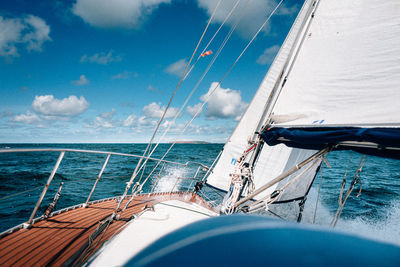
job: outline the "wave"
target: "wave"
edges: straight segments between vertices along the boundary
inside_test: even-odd
[[[342,232],[377,241],[394,244],[400,246],[400,199],[395,199],[387,206],[383,206],[379,216],[360,216],[353,218],[340,218],[335,228],[335,230]],[[315,203],[317,196],[317,192],[315,188],[312,188],[309,194],[307,202],[305,206],[303,217],[303,223],[311,224],[313,221],[315,207]],[[330,223],[336,211],[332,211],[327,208],[321,200],[320,200],[318,204],[317,214],[315,223],[324,226],[329,226]],[[380,216],[383,212],[384,216]]]

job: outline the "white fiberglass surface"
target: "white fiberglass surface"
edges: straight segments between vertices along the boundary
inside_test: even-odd
[[[154,210],[145,211],[141,216],[133,220],[128,225],[124,230],[109,241],[93,256],[93,260],[88,262],[90,266],[121,266],[150,244],[169,233],[191,223],[214,216],[219,215],[194,203],[188,203],[176,200],[170,200],[154,205]]]

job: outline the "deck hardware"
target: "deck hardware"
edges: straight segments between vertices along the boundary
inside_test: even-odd
[[[55,195],[52,203],[50,203],[48,207],[44,213],[44,218],[48,218],[53,210],[54,210],[61,194],[61,190],[64,183],[62,182],[61,182],[59,187]]]
[[[30,227],[38,209],[39,209],[41,202],[42,204],[43,199],[54,176],[62,160],[65,153],[65,151],[61,151],[61,152],[55,165],[50,175],[39,199],[31,215],[29,221],[23,226],[28,228]]]

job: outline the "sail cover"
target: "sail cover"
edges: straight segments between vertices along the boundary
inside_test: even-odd
[[[247,109],[233,133],[226,144],[219,160],[207,180],[207,184],[222,190],[228,191],[231,179],[230,174],[232,174],[237,161],[245,150],[249,148],[249,140],[253,139],[255,133],[265,122],[264,115],[270,95],[276,85],[280,80],[289,60],[292,56],[293,52],[293,47],[295,47],[303,30],[305,18],[309,16],[313,1],[306,0],[289,33],[268,72]],[[284,145],[272,146],[264,145],[262,150],[255,165],[254,172],[254,180],[255,188],[258,188],[282,173],[286,169],[293,166],[288,166],[289,162],[296,165],[314,152],[301,149],[294,149]],[[316,168],[310,169],[310,174],[304,183],[306,188],[310,185],[315,175]],[[256,200],[274,191],[277,185],[275,185],[256,197]],[[301,192],[296,192],[300,195],[306,192],[308,187]]]
[[[321,0],[290,72],[272,111],[270,118],[274,121],[272,127],[263,133],[264,140],[271,145],[282,143],[296,147],[319,149],[327,144],[341,143],[344,148],[346,141],[367,142],[378,144],[375,149],[392,156],[400,152],[387,152],[390,148],[400,148],[400,4],[398,0],[347,0],[325,1]]]

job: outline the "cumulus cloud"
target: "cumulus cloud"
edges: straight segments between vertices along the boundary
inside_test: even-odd
[[[27,43],[27,48],[28,50],[32,50],[41,51],[42,44],[46,41],[47,41],[51,40],[49,36],[50,32],[50,28],[46,23],[45,21],[38,17],[31,15],[24,19],[25,24],[30,28],[23,38],[23,41]]]
[[[94,54],[95,55],[90,56],[86,55],[86,54],[81,57],[80,62],[83,63],[87,62],[100,64],[105,65],[106,65],[112,62],[120,62],[122,59],[123,58],[119,55],[113,55],[114,51],[112,50],[111,50],[107,53],[103,52]]]
[[[119,121],[112,120],[115,113],[115,111],[113,108],[111,112],[104,112],[99,115],[96,117],[94,122],[93,127],[98,128],[112,128],[119,125]]]
[[[41,51],[43,43],[52,39],[49,36],[50,32],[50,28],[43,19],[32,15],[27,16],[22,18],[5,18],[0,15],[0,56],[14,57],[19,56],[18,51],[18,47],[25,47],[29,51],[33,50],[36,51]]]
[[[133,114],[129,115],[125,120],[124,119],[123,126],[128,127],[132,126],[134,123],[137,117],[135,114]]]
[[[166,68],[165,69],[164,71],[167,73],[178,76],[178,77],[182,76],[183,73],[188,63],[186,59],[182,59],[175,62],[173,63]]]
[[[277,0],[254,0],[250,1],[241,1],[229,20],[226,22],[230,26],[235,24],[238,17],[242,15],[242,12],[246,12],[238,25],[237,30],[242,37],[247,38],[251,37],[263,23],[265,20],[276,6],[279,1]],[[236,1],[232,0],[230,1],[222,1],[214,17],[214,23],[222,23],[234,6]],[[219,0],[197,0],[199,7],[204,8],[210,17]],[[297,7],[293,8],[289,8],[283,5],[282,4],[277,13],[277,15],[290,15],[297,12]],[[269,24],[263,28],[264,33],[268,33],[270,30]]]
[[[221,88],[219,85],[210,98],[211,92],[215,89],[218,84],[217,82],[213,82],[210,87],[208,93],[203,95],[200,99],[203,101],[208,101],[205,115],[210,119],[223,118],[233,118],[238,121],[245,110],[247,106],[247,103],[243,102],[241,96],[240,91],[227,88],[228,89]]]
[[[158,121],[161,117],[164,111],[166,106],[161,106],[160,103],[153,102],[143,107],[141,116],[137,117],[133,114],[128,117],[124,122],[124,126],[132,126],[134,123],[137,127],[137,130],[141,130],[148,129],[148,127],[154,127]],[[170,107],[165,115],[164,119],[168,119],[173,118],[178,114],[179,110],[173,107]]]
[[[116,0],[112,1],[106,0],[77,0],[72,9],[72,12],[83,19],[84,21],[92,26],[103,28],[128,28],[126,29],[138,28],[145,22],[147,17],[163,3],[170,3],[170,0]]]
[[[73,95],[72,95],[67,98],[61,99],[57,99],[52,95],[44,95],[40,96],[36,96],[32,104],[32,107],[35,112],[41,115],[52,116],[75,116],[80,114],[84,112],[89,106],[89,104],[83,96],[79,98]]]
[[[85,85],[90,83],[90,82],[86,77],[85,75],[80,75],[80,78],[78,80],[72,81],[73,84],[78,85]]]
[[[201,103],[197,103],[199,104],[195,104],[194,106],[189,106],[187,107],[187,111],[192,117],[196,115],[195,114],[200,111],[201,113],[202,105]]]
[[[167,106],[161,106],[159,103],[153,102],[143,107],[142,113],[145,117],[150,118],[161,118],[162,114],[163,114],[166,107]],[[177,115],[178,111],[178,109],[176,108],[170,107],[167,112],[165,116],[166,119],[175,117]]]
[[[280,47],[278,45],[274,45],[274,46],[268,48],[264,51],[262,55],[260,55],[256,62],[261,65],[266,65],[272,63],[273,60],[279,50]]]
[[[27,111],[26,114],[22,114],[16,115],[10,119],[10,121],[15,122],[17,122],[27,124],[38,124],[41,120],[38,115],[29,111]]]

